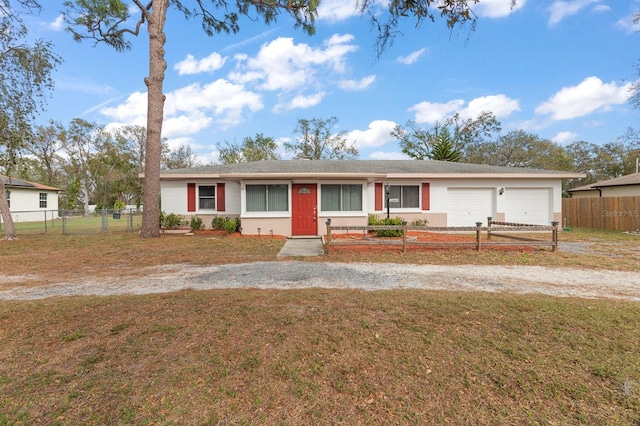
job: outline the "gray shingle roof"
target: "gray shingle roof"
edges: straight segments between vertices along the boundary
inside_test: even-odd
[[[585,191],[592,190],[599,188],[608,187],[622,186],[633,185],[640,185],[640,173],[636,173],[634,174],[626,175],[611,179],[594,183],[575,188],[569,190],[569,192]]]
[[[22,179],[0,175],[0,178],[5,186],[9,188],[39,189],[43,190],[60,191],[60,189],[37,183],[32,182]]]
[[[162,171],[162,175],[185,175],[212,174],[229,175],[286,173],[297,174],[403,174],[502,174],[519,175],[517,174],[554,175],[561,177],[582,177],[572,172],[484,165],[427,160],[270,160],[265,161],[249,162],[225,165],[214,165],[185,169],[168,170]]]

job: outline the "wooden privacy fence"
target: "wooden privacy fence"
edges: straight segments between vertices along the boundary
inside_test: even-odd
[[[600,197],[578,198],[566,198],[562,200],[563,226],[569,227],[573,226],[600,229],[623,231],[638,231],[640,228],[640,196],[631,197]]]
[[[332,246],[367,245],[402,245],[402,253],[406,252],[407,246],[452,247],[471,247],[480,252],[482,247],[510,246],[550,246],[555,253],[558,245],[558,222],[554,222],[549,226],[512,223],[494,221],[489,217],[487,227],[482,227],[482,222],[477,222],[475,227],[446,227],[408,226],[406,221],[402,225],[332,226],[330,218],[326,222],[327,231],[325,243],[325,252],[329,253]],[[414,231],[428,233],[452,233],[475,232],[475,241],[422,241],[408,238],[407,231]],[[394,231],[401,233],[401,239],[395,239],[384,237],[368,237],[369,232]],[[362,234],[362,238],[347,239],[343,238],[334,238],[333,231]],[[528,237],[519,234],[533,232],[540,233],[549,232],[552,239],[543,239]],[[500,241],[492,240],[492,237],[504,238],[511,241]],[[486,240],[482,240],[482,231],[486,231]]]

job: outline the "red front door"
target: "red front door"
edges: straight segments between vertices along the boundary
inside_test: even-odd
[[[292,184],[292,235],[317,235],[318,230],[317,223],[317,186],[314,184]]]

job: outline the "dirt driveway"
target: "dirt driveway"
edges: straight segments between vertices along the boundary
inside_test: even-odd
[[[11,300],[27,300],[63,296],[140,294],[171,292],[186,289],[204,290],[208,289],[271,288],[284,289],[317,288],[378,290],[407,289],[534,293],[563,297],[610,298],[640,301],[640,275],[636,272],[558,268],[534,266],[422,265],[360,263],[334,263],[290,261],[258,262],[210,266],[197,266],[185,264],[166,265],[147,268],[135,276],[114,278],[86,279],[82,278],[38,286],[20,285],[27,277],[13,277],[0,275],[0,299]]]

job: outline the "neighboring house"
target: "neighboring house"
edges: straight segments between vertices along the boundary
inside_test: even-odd
[[[526,169],[436,161],[402,160],[273,160],[163,171],[161,175],[161,210],[181,215],[187,220],[195,214],[209,227],[213,216],[241,217],[242,234],[269,234],[296,236],[324,234],[326,219],[331,218],[333,225],[366,225],[369,214],[385,217],[401,217],[407,221],[426,220],[430,226],[475,226],[476,222],[486,223],[489,216],[500,221],[548,225],[553,221],[561,221],[562,180],[585,177],[580,173]]]
[[[0,175],[6,189],[7,198],[14,223],[16,222],[41,221],[45,219],[45,212],[58,211],[58,195],[60,189],[16,178]]]
[[[579,187],[568,190],[571,198],[604,197],[617,197],[640,196],[640,173],[635,173],[604,181],[602,181]]]

